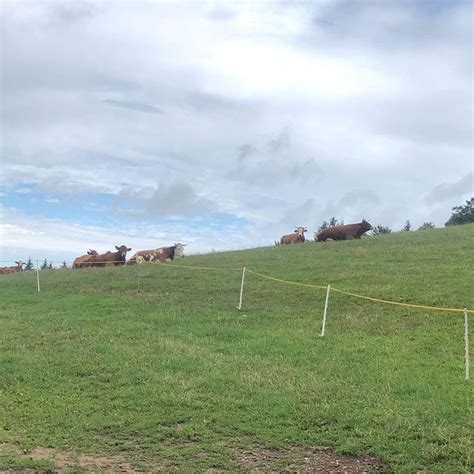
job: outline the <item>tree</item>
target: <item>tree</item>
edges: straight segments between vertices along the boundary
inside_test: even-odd
[[[435,228],[435,225],[431,222],[426,222],[422,224],[417,230],[427,230]]]
[[[408,220],[407,220],[402,230],[404,232],[412,231],[411,230],[412,227],[410,221]]]
[[[474,222],[474,214],[473,210],[474,202],[474,197],[471,197],[471,199],[466,201],[466,204],[453,207],[452,210],[452,214],[448,221],[445,224],[445,226],[456,225],[461,225]]]
[[[53,267],[52,262],[50,262],[47,268],[49,269],[53,269]]]
[[[32,270],[33,268],[33,263],[31,259],[31,257],[29,257],[27,263],[25,265],[24,270]]]
[[[61,268],[65,269],[63,268],[68,268],[66,261],[64,260],[61,266]]]
[[[375,226],[374,225],[371,236],[372,235],[375,235],[388,234],[392,232],[392,228],[391,230],[389,227],[379,224]]]
[[[324,221],[320,227],[318,228],[318,232],[319,232],[329,227],[333,227],[344,224],[344,222],[342,219],[339,223],[336,217],[332,217],[328,220],[330,221]]]
[[[46,258],[45,258],[40,268],[42,270],[44,270],[48,268],[48,263]]]

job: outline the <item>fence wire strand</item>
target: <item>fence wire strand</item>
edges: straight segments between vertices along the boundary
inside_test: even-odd
[[[465,308],[451,308],[432,306],[399,302],[377,298],[367,296],[349,292],[331,286],[331,290],[339,293],[358,298],[376,302],[414,308],[448,312],[464,312]],[[249,269],[247,269],[248,272],[269,280],[271,280],[286,284],[294,285],[318,289],[327,289],[327,285],[325,286],[308,284],[280,279],[259,273]],[[465,309],[469,313],[474,313],[474,309]]]
[[[434,306],[417,304],[400,302],[373,297],[350,292],[331,286],[331,290],[349,296],[375,302],[419,309],[423,309],[436,311],[461,313],[465,311],[468,313],[474,313],[474,309],[460,308],[451,308]],[[250,269],[246,268],[248,272],[264,279],[284,284],[309,288],[327,290],[328,285],[318,285],[291,281],[278,278],[263,274]],[[191,266],[179,264],[164,264],[165,267],[180,268],[207,271],[242,271],[243,267],[211,267]],[[121,261],[104,261],[100,262],[83,262],[82,265],[93,267],[94,266],[106,266],[109,264],[119,263],[125,266],[131,265],[127,262]],[[44,269],[37,269],[42,271]]]

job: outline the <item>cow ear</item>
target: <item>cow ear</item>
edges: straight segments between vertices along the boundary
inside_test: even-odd
[[[121,249],[117,246],[114,247],[118,250],[119,250]]]

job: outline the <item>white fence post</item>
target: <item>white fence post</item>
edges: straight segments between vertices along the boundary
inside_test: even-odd
[[[243,291],[245,275],[246,267],[243,267],[242,277],[241,282],[240,297],[239,301],[238,310],[241,310],[242,304],[243,295]]]
[[[470,368],[469,351],[468,320],[468,313],[467,309],[464,309],[464,328],[465,350],[465,380],[469,380],[470,376]]]
[[[37,291],[40,292],[40,285],[39,268],[39,263],[37,259],[36,265],[37,281]]]
[[[330,290],[330,285],[327,286],[327,291],[324,309],[323,319],[321,332],[320,336],[323,337],[325,333],[325,329],[327,312],[329,298]]]

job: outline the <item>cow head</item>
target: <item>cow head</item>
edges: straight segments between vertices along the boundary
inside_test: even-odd
[[[87,251],[87,254],[90,255],[98,255],[98,252],[95,250],[91,250],[91,249]]]
[[[117,249],[119,256],[119,257],[121,260],[125,260],[127,252],[133,250],[124,245],[119,246],[121,247],[115,246],[116,250]]]
[[[175,258],[178,257],[184,257],[184,246],[188,245],[186,244],[177,243],[173,246],[175,247],[175,255],[174,253]]]
[[[373,228],[369,222],[364,219],[362,219],[361,225],[361,229],[365,232],[366,232],[373,229]]]
[[[296,227],[294,232],[301,236],[304,236],[304,232],[307,232],[307,229],[304,227]]]
[[[19,271],[23,270],[23,267],[24,263],[21,261],[15,261],[16,264],[18,268],[18,270],[21,270]]]

